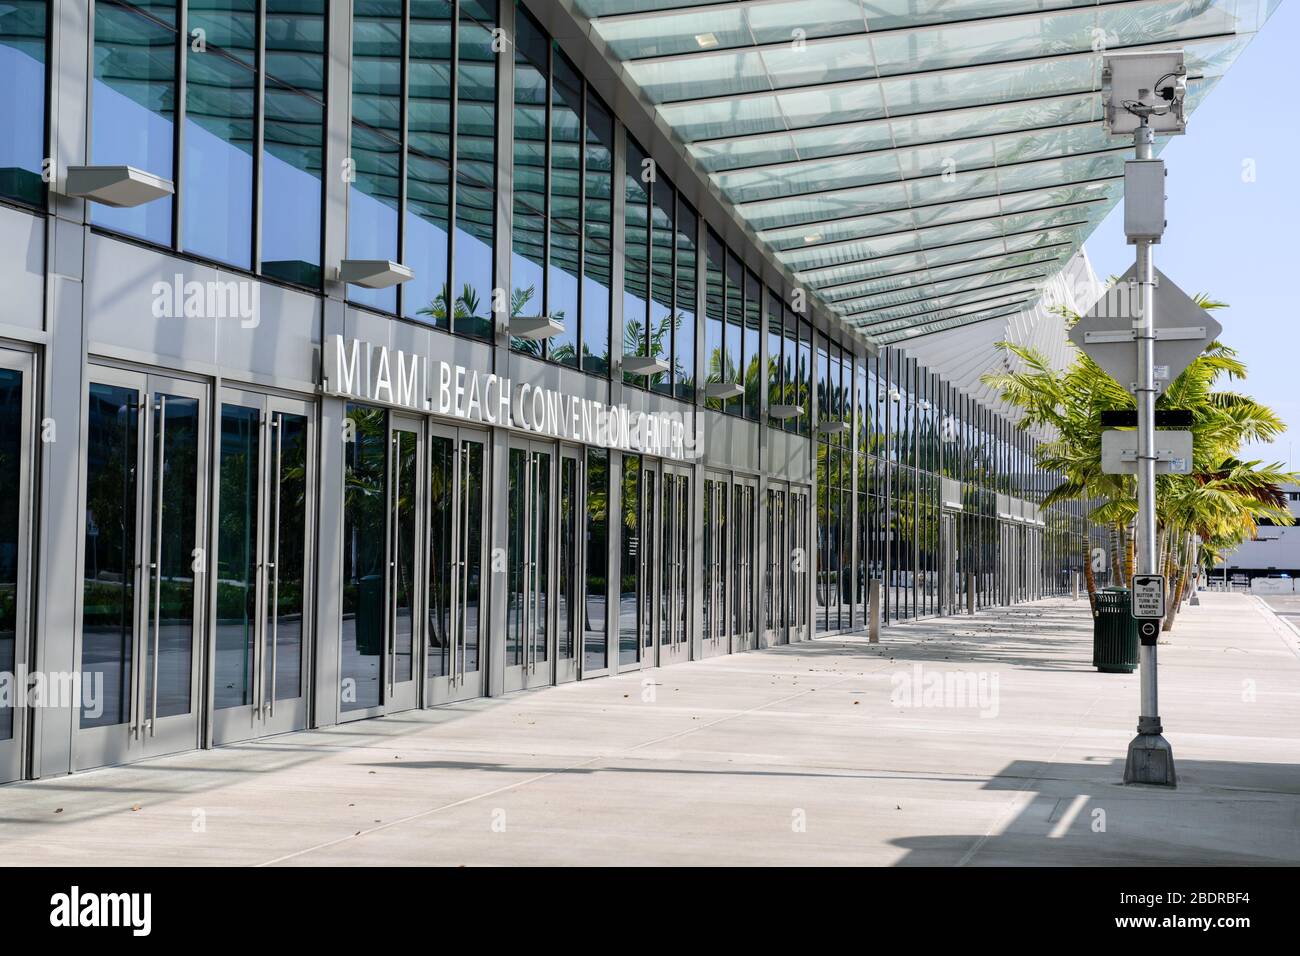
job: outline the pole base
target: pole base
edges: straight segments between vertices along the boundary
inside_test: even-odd
[[[1199,606],[1201,602],[1197,593],[1194,589],[1189,600],[1190,606]]]
[[[1139,733],[1129,744],[1123,780],[1124,784],[1144,784],[1176,788],[1176,774],[1171,746],[1160,733]]]

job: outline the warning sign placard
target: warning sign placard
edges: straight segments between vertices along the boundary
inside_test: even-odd
[[[1135,619],[1162,619],[1165,615],[1165,579],[1163,575],[1135,575],[1132,580],[1131,595],[1131,613]]]

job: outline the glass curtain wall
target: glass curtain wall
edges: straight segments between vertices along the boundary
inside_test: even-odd
[[[134,166],[174,182],[177,193],[130,209],[91,205],[91,220],[99,226],[214,261],[310,288],[320,287],[323,191],[325,0],[266,0],[259,51],[259,4],[252,0],[190,0],[185,9],[187,33],[183,47],[178,32],[178,5],[172,0],[128,2],[100,0],[95,7],[95,67],[90,149],[94,164]],[[30,120],[14,123],[12,168],[0,154],[0,194],[7,180],[26,181],[19,171],[30,169]],[[31,49],[31,44],[3,45],[9,22],[31,33],[36,24],[35,4],[19,4],[15,12],[0,12],[0,50]],[[360,21],[382,23],[394,4],[358,2]],[[183,153],[176,162],[178,92],[183,78]],[[362,28],[362,45],[375,44],[379,61],[388,63],[390,51]],[[11,64],[20,82],[31,70],[30,54]],[[172,232],[176,197],[182,202],[178,236]]]
[[[496,89],[496,3],[490,0],[355,0],[353,8],[352,137],[349,160],[348,258],[356,259],[393,259],[411,267],[415,277],[400,287],[373,290],[350,285],[347,297],[355,303],[389,313],[399,314],[450,331],[486,340],[491,335],[493,310]]]
[[[46,40],[48,15],[47,0],[8,0],[0,9],[0,75],[6,79],[0,90],[0,128],[6,132],[0,139],[0,198],[40,207],[45,201],[44,160],[47,153],[45,111],[32,106],[46,102]]]
[[[510,316],[550,316],[562,329],[546,341],[512,339],[511,346],[517,351],[598,374],[608,372],[612,221],[613,121],[609,112],[585,86],[583,78],[544,31],[521,7],[517,7],[514,56],[512,244]]]

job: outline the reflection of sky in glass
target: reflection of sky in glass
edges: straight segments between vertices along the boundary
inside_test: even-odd
[[[169,180],[173,179],[173,120],[175,105],[174,60],[176,32],[111,4],[102,4],[95,13],[95,71],[91,147],[92,162],[98,165],[130,165]],[[93,222],[162,245],[171,245],[172,197],[165,197],[136,207],[119,209],[92,202],[90,210]]]
[[[41,187],[40,177],[44,153],[44,112],[31,106],[45,101],[44,85],[45,81],[44,46],[45,18],[44,3],[27,0],[6,0],[0,7],[0,76],[5,80],[0,86],[0,156],[0,194],[31,202],[39,202]]]
[[[97,80],[94,86],[94,104],[92,144],[93,163],[104,165],[130,165],[169,179],[172,175],[172,120],[170,115],[162,116],[119,92],[106,83]],[[168,196],[133,208],[115,208],[96,203],[90,203],[92,222],[163,245],[170,245],[172,197]]]
[[[187,118],[185,125],[185,203],[183,209],[184,220],[182,245],[187,251],[244,268],[248,268],[251,251],[253,162],[250,153],[214,134],[202,124]]]

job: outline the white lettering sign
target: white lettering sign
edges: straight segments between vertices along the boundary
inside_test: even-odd
[[[510,378],[388,348],[352,340],[336,334],[326,340],[322,370],[326,394],[421,412],[427,412],[488,425],[498,425],[548,437],[677,459],[693,458],[698,448],[694,412],[634,412],[625,405],[615,406],[526,382],[513,383]]]

